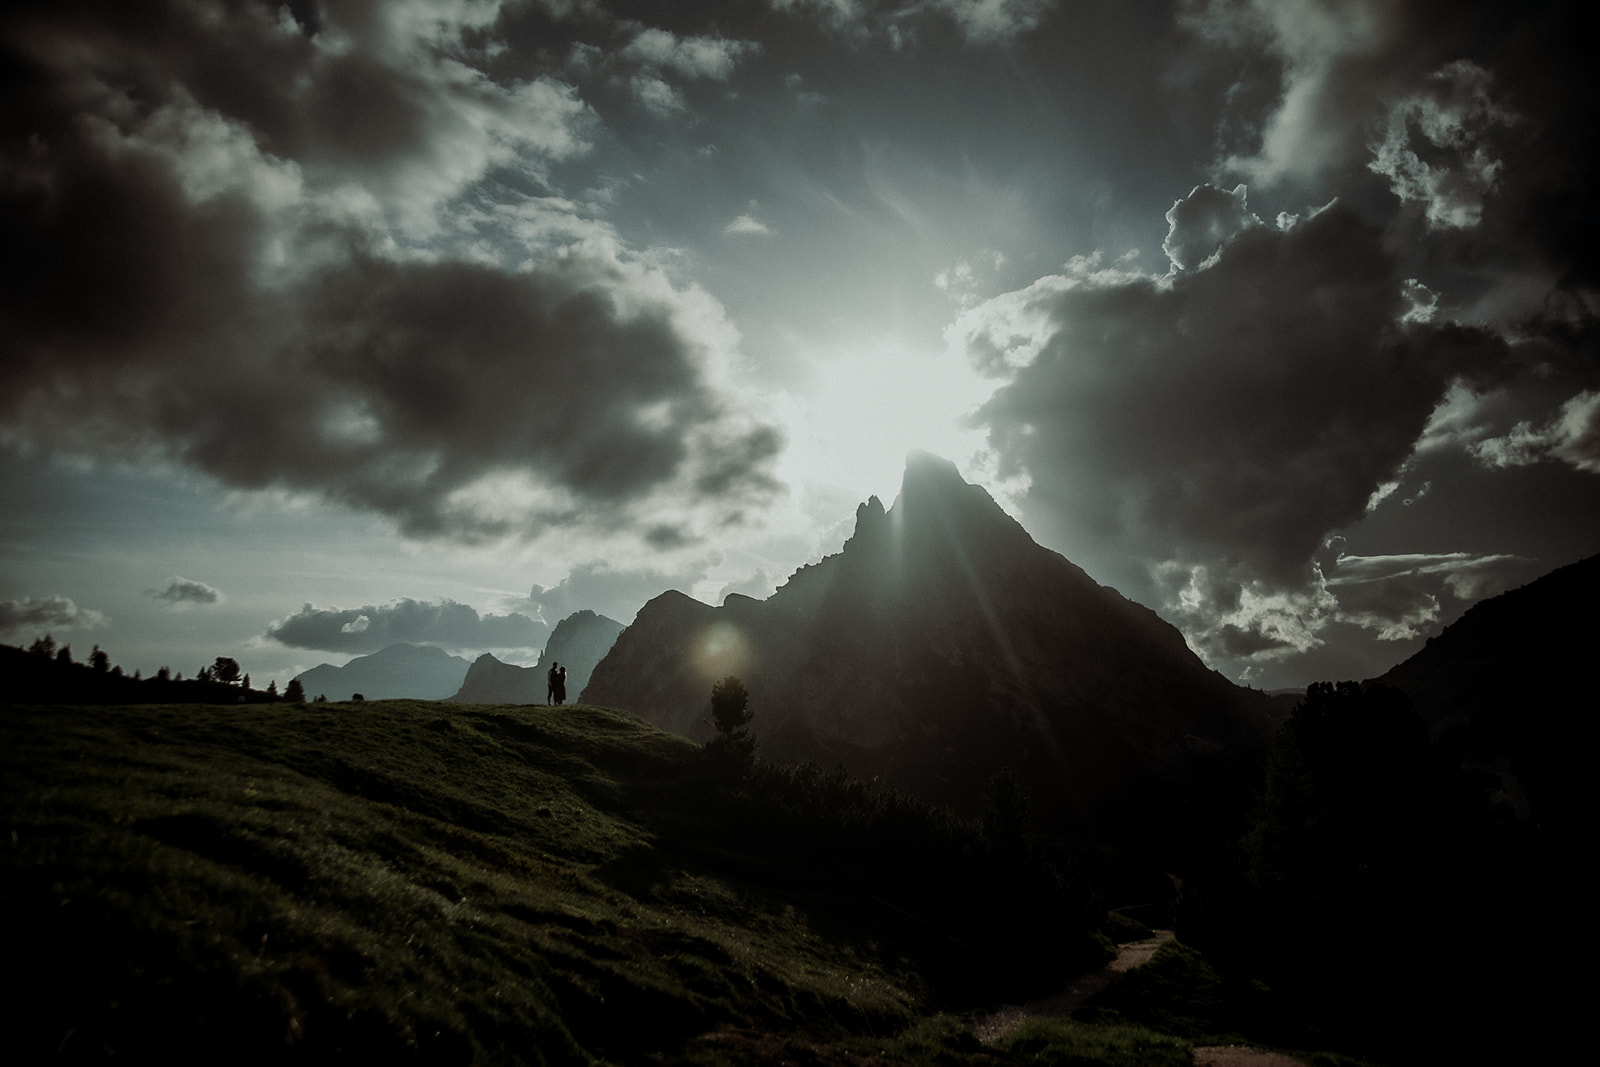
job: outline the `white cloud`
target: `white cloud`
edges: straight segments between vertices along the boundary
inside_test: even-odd
[[[772,231],[767,225],[747,214],[743,214],[738,216],[724,227],[723,234],[729,236],[764,236],[771,235]]]
[[[630,82],[631,90],[634,96],[647,110],[660,117],[667,117],[687,111],[687,101],[678,90],[659,77],[641,74],[633,77]]]
[[[1508,433],[1475,441],[1468,446],[1471,453],[1486,466],[1497,468],[1526,466],[1552,458],[1567,462],[1579,470],[1600,474],[1600,392],[1586,391],[1566,400],[1557,413],[1541,424],[1525,421],[1517,423]]]
[[[1494,189],[1502,166],[1487,140],[1495,127],[1512,125],[1519,119],[1490,98],[1491,74],[1467,60],[1459,60],[1437,71],[1421,89],[1396,102],[1390,110],[1383,139],[1373,143],[1369,169],[1388,178],[1398,198],[1425,203],[1429,225],[1441,228],[1466,228],[1480,222],[1484,197]]]
[[[1166,214],[1169,231],[1161,246],[1176,270],[1191,270],[1203,267],[1217,255],[1225,243],[1250,227],[1262,225],[1261,220],[1248,210],[1246,185],[1237,185],[1231,192],[1203,184],[1195,187],[1187,197],[1177,200]]]
[[[148,595],[173,605],[199,604],[212,605],[224,602],[225,598],[220,590],[206,583],[174,575],[165,590],[157,591],[152,590]]]
[[[680,38],[667,31],[656,28],[648,28],[641,31],[621,52],[623,58],[661,70],[670,71],[685,77],[724,81],[728,79],[741,60],[759,51],[756,42],[699,36]]]
[[[1515,555],[1456,552],[1360,556],[1342,554],[1327,564],[1326,589],[1338,599],[1334,619],[1373,631],[1379,640],[1391,641],[1418,638],[1435,628],[1443,616],[1442,598],[1449,597],[1464,604],[1505,591],[1523,572],[1528,561]]]

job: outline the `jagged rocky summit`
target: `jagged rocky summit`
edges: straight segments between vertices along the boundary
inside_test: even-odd
[[[548,696],[547,673],[553,662],[567,667],[567,694],[569,702],[574,702],[587,684],[595,667],[610,649],[624,628],[623,624],[593,611],[585,609],[574,613],[557,624],[537,664],[531,668],[505,664],[489,653],[482,654],[469,668],[459,690],[449,700],[463,703],[544,703]]]
[[[1175,628],[1038,544],[978,486],[967,484],[950,462],[923,453],[909,458],[900,495],[889,510],[875,496],[858,508],[855,532],[839,553],[798,571],[765,602],[733,594],[718,609],[671,590],[645,605],[596,670],[582,700],[631,710],[665,728],[696,739],[709,739],[708,704],[711,683],[731,673],[742,678],[751,694],[752,724],[765,757],[789,761],[811,759],[970,809],[992,775],[1009,768],[1021,775],[1034,794],[1037,811],[1056,821],[1110,825],[1191,780],[1209,756],[1262,746],[1270,729],[1266,695],[1240,688],[1204,666]]]

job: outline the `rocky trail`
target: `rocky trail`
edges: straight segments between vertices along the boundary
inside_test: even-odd
[[[995,1042],[1033,1018],[1066,1018],[1119,976],[1148,961],[1163,944],[1174,938],[1172,930],[1154,930],[1151,937],[1119,945],[1117,957],[1101,969],[1078,977],[1057,993],[1019,1005],[1003,1005],[995,1011],[972,1020],[972,1031],[984,1044]],[[1273,1051],[1238,1045],[1194,1047],[1194,1067],[1307,1067],[1303,1062]]]

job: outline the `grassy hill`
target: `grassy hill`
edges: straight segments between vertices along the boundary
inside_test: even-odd
[[[18,1063],[153,1053],[168,1061],[314,1061],[361,1054],[415,1062],[582,1063],[590,1062],[1011,1063],[1083,1040],[1094,1062],[1187,1062],[1180,1043],[1135,1029],[1084,1027],[1020,1035],[1012,1044],[984,1049],[947,1013],[985,1005],[1095,964],[1103,950],[1088,934],[1092,904],[1070,880],[1032,860],[1003,817],[972,821],[816,768],[734,767],[627,714],[589,707],[467,706],[395,701],[340,705],[0,706],[4,956],[14,992],[5,1001],[6,1046]]]

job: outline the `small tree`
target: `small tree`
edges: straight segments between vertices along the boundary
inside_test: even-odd
[[[302,703],[306,700],[306,696],[303,684],[299,678],[293,678],[288,684],[285,690],[284,695],[285,699],[291,702]]]
[[[32,653],[47,658],[52,658],[56,652],[56,644],[50,633],[36,639],[28,650]]]
[[[239,683],[241,676],[240,664],[236,660],[230,657],[217,657],[211,671],[211,680],[228,684]]]
[[[107,673],[110,669],[109,655],[97,644],[93,646],[89,662],[92,668],[99,673]]]
[[[711,696],[712,722],[717,734],[710,744],[746,760],[753,755],[757,742],[747,727],[754,714],[748,707],[749,694],[741,680],[731,675],[713,685]]]

